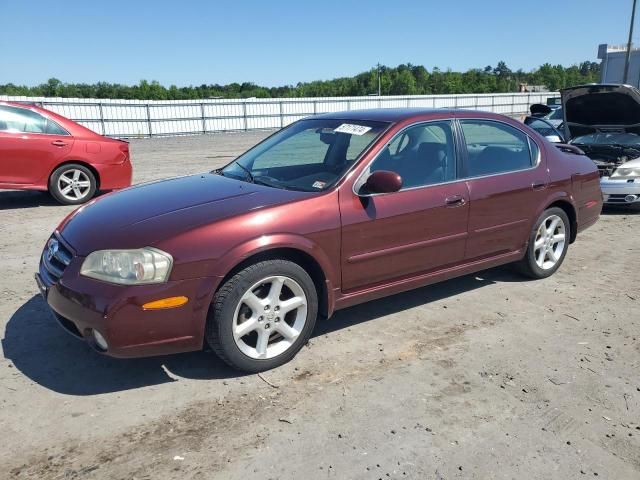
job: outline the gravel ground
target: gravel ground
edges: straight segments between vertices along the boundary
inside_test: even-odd
[[[50,317],[32,279],[41,249],[50,233],[70,208],[55,205],[46,195],[32,192],[0,192],[0,330],[2,334],[0,369],[0,478],[117,479],[316,479],[424,479],[485,478],[569,479],[578,478],[639,479],[640,471],[640,271],[637,257],[640,215],[621,211],[605,212],[599,223],[580,236],[557,275],[542,281],[525,281],[506,268],[494,269],[344,310],[319,325],[310,343],[290,364],[264,374],[243,376],[225,367],[212,353],[203,352],[139,360],[117,360],[100,356],[62,331]],[[210,170],[267,135],[263,132],[133,141],[134,182]]]

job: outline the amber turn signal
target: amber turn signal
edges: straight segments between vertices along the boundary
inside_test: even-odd
[[[188,298],[184,296],[178,296],[174,297],[170,297],[146,303],[142,305],[143,310],[152,310],[173,308],[182,306],[188,302]]]

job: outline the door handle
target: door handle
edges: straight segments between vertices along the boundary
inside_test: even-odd
[[[532,189],[535,190],[542,190],[547,187],[545,182],[538,181],[534,181],[531,185]]]
[[[67,145],[67,143],[61,140],[55,140],[51,142],[52,145],[60,147],[63,147]]]
[[[455,207],[462,206],[466,204],[466,201],[462,195],[452,195],[454,196],[446,197],[445,202],[447,207]]]

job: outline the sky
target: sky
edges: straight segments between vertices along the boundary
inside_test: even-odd
[[[458,70],[495,65],[503,59],[511,69],[530,70],[546,62],[567,66],[587,60],[597,61],[597,48],[599,43],[626,44],[632,0],[361,0],[265,1],[143,0],[56,0],[0,0],[0,83],[36,85],[52,77],[71,83],[102,81],[133,84],[145,79],[180,86],[253,82],[267,87],[353,75],[370,69],[377,63],[393,66],[403,63]],[[636,26],[634,41],[640,41],[640,26]]]

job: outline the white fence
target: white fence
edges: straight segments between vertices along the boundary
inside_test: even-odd
[[[227,99],[157,101],[28,97],[16,97],[0,96],[0,100],[4,100],[35,103],[80,123],[98,133],[114,137],[143,137],[199,134],[229,131],[239,131],[280,128],[307,116],[322,113],[357,109],[406,107],[475,109],[515,116],[527,113],[530,105],[534,103],[546,103],[547,97],[556,97],[559,93],[545,92],[539,93],[471,94],[449,95],[340,97],[322,98],[242,99]]]

